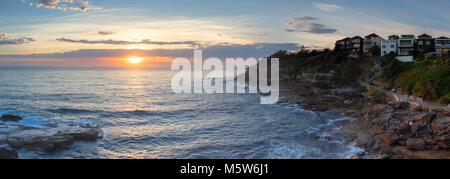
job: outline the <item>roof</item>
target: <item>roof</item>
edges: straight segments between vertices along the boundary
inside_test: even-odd
[[[430,37],[431,39],[431,36],[427,34],[423,34],[417,37]]]
[[[436,39],[448,39],[448,38],[443,36],[438,38]]]
[[[377,34],[373,33],[372,34],[365,36],[368,37],[379,37]]]
[[[351,38],[361,38],[362,40],[362,37],[358,36],[353,37]]]

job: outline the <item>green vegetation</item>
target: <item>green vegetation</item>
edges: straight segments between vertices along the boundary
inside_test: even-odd
[[[363,60],[350,57],[338,52],[325,49],[324,51],[306,50],[302,50],[296,53],[289,53],[285,51],[279,51],[267,58],[280,58],[280,72],[289,76],[294,77],[301,74],[302,72],[311,73],[329,73],[333,72],[335,79],[333,79],[333,85],[351,85],[357,81],[361,73],[360,63]]]
[[[437,103],[446,105],[449,104],[450,72],[449,57],[443,57],[439,58],[434,56],[416,62],[416,64],[399,62],[394,57],[387,55],[382,58],[383,73],[379,78],[379,79],[392,84],[395,88],[402,89],[405,93],[416,96],[422,97],[426,100],[434,101]]]
[[[334,73],[332,83],[326,85],[339,86],[352,86],[356,84],[361,74],[361,67],[368,68],[380,63],[383,70],[381,75],[376,78],[379,80],[388,83],[394,88],[399,89],[404,93],[424,98],[426,100],[445,105],[449,104],[450,98],[449,90],[450,86],[450,56],[441,57],[431,56],[413,63],[409,63],[401,62],[395,59],[396,55],[393,53],[377,58],[364,60],[362,56],[356,58],[348,57],[344,54],[337,51],[332,51],[327,49],[323,51],[304,50],[294,53],[289,53],[285,51],[279,51],[268,58],[280,58],[280,71],[282,75],[287,75],[293,79],[304,72],[309,73]],[[382,95],[378,92],[369,90],[367,95]],[[374,56],[377,49],[373,48]]]
[[[363,86],[359,86],[361,87],[357,90],[362,93],[366,93],[368,91],[367,87]]]
[[[346,85],[346,84],[350,84],[353,82],[357,81],[359,77],[361,74],[361,69],[359,63],[356,62],[356,60],[352,59],[348,61],[343,68],[343,69],[338,80],[339,84]]]
[[[370,97],[374,97],[378,99],[384,97],[385,95],[385,93],[380,91],[378,91],[374,89],[370,89],[366,92],[365,96],[366,98]]]

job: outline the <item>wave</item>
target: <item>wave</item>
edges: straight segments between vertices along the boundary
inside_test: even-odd
[[[60,108],[56,109],[48,109],[47,111],[54,113],[63,114],[87,114],[103,112],[105,111],[93,110],[80,109],[68,108]]]

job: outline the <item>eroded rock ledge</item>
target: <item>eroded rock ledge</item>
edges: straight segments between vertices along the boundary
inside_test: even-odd
[[[26,126],[18,124],[0,124],[0,159],[14,159],[18,158],[17,150],[21,149],[36,150],[48,152],[68,148],[76,141],[94,141],[99,138],[103,138],[103,131],[98,125],[88,124],[80,124],[58,123],[60,124],[47,125],[47,128],[41,128]]]
[[[340,135],[346,139],[354,141],[358,146],[362,147],[368,151],[378,154],[383,158],[450,158],[450,117],[443,113],[438,111],[419,111],[414,109],[407,103],[389,102],[385,103],[371,102],[366,102],[361,110],[354,114],[355,120],[351,122],[340,131]]]
[[[396,99],[397,95],[391,95],[387,93],[383,99],[364,98],[363,93],[355,89],[338,89],[335,87],[325,90],[315,86],[299,76],[297,79],[283,79],[280,81],[281,89],[281,96],[285,97],[282,102],[287,102],[297,104],[306,110],[321,111],[333,109],[346,109],[354,112],[347,112],[346,115],[356,119],[344,126],[336,137],[346,142],[355,142],[357,146],[362,148],[371,153],[370,158],[450,158],[450,111],[449,107],[435,107],[428,105]]]

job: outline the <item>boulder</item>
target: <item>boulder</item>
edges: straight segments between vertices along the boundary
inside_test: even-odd
[[[0,119],[2,121],[17,121],[22,120],[22,117],[14,115],[9,114],[5,114],[1,116]]]
[[[426,144],[424,139],[420,138],[411,138],[406,141],[407,148],[413,150],[426,150]]]
[[[392,105],[393,108],[396,109],[408,109],[410,108],[410,104],[407,102],[394,102]]]
[[[0,159],[18,159],[18,153],[8,145],[6,144],[0,144]]]
[[[388,145],[391,145],[398,141],[399,138],[394,131],[390,130],[387,133],[383,134],[380,135],[380,137],[383,141],[384,142]]]
[[[431,127],[434,132],[438,133],[449,132],[450,134],[450,117],[446,117],[442,118],[438,118],[434,120],[431,124]]]
[[[436,116],[436,114],[434,114],[426,112],[427,113],[423,113],[413,116],[413,120],[416,122],[423,123],[428,123],[432,121]]]
[[[433,138],[433,142],[434,142],[440,146],[445,149],[450,149],[450,133],[448,133],[446,134],[438,135]]]
[[[362,156],[354,155],[356,156],[351,156],[347,158],[349,159],[358,160],[363,159]]]

